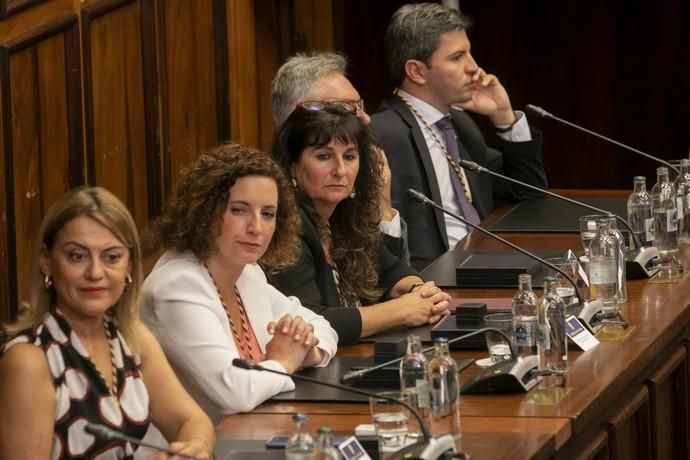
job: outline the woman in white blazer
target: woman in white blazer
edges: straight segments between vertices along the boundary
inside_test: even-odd
[[[271,396],[295,388],[291,379],[273,374],[240,369],[232,366],[233,358],[243,358],[277,370],[292,372],[304,367],[327,365],[337,350],[337,334],[326,320],[300,304],[298,299],[285,296],[267,283],[265,274],[257,263],[261,259],[277,270],[295,261],[298,256],[298,217],[291,188],[278,167],[263,153],[237,145],[227,143],[200,157],[191,167],[183,172],[163,214],[154,225],[152,235],[167,251],[158,261],[144,284],[141,305],[142,318],[159,340],[183,384],[216,424],[227,414],[250,411]]]

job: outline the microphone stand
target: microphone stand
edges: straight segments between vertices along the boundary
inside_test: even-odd
[[[679,170],[670,163],[659,158],[622,143],[583,127],[558,117],[554,115],[542,108],[528,103],[525,108],[529,111],[544,118],[551,119],[601,139],[645,157],[653,161],[657,162],[666,166],[673,170],[678,174]]]
[[[486,327],[448,340],[448,345],[486,332],[495,332],[500,334],[506,341],[509,345],[512,357],[516,359],[521,359],[510,337],[502,330],[496,328]],[[403,360],[405,356],[402,356],[374,366],[366,368],[348,372],[341,377],[341,383],[347,383],[362,377],[364,375],[374,371],[397,363]],[[433,346],[421,350],[421,353],[426,354],[434,350]]]
[[[622,223],[629,232],[635,244],[638,248],[642,248],[641,242],[628,222],[620,216],[610,212],[582,202],[554,193],[550,191],[504,175],[481,166],[474,162],[466,160],[460,160],[460,165],[465,168],[475,172],[488,174],[532,190],[538,191],[547,195],[585,208],[598,213],[613,217]]]
[[[578,300],[578,304],[583,306],[578,314],[578,319],[593,333],[594,323],[599,321],[599,316],[603,309],[603,305],[599,299],[589,302],[586,301],[576,283],[565,271],[530,252],[479,226],[456,214],[449,211],[424,195],[423,193],[413,189],[407,189],[407,196],[427,206],[429,206],[449,215],[468,226],[488,236],[493,239],[497,240],[536,261],[537,261],[564,276],[573,287]],[[626,326],[627,321],[623,320]]]
[[[131,443],[140,446],[163,452],[170,456],[191,460],[198,460],[198,457],[187,455],[156,445],[147,443],[135,438],[129,436],[100,424],[91,423],[87,423],[84,428],[85,431],[107,441],[114,439]]]
[[[367,391],[323,381],[298,374],[284,372],[268,368],[244,359],[234,358],[231,365],[242,369],[268,372],[304,381],[366,396],[373,397],[399,404],[406,408],[416,419],[422,431],[423,441],[404,447],[393,455],[398,455],[402,458],[409,458],[432,459],[444,458],[445,453],[449,451],[457,453],[454,436],[449,433],[438,438],[434,438],[429,431],[423,419],[411,405],[399,399],[383,395],[379,395]]]

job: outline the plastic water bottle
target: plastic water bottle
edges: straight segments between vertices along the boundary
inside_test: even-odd
[[[293,433],[288,442],[285,448],[285,460],[310,460],[315,451],[315,445],[312,437],[307,430],[307,424],[308,418],[306,414],[302,413],[298,413],[292,416],[294,426]]]
[[[654,238],[654,221],[652,211],[652,199],[646,189],[646,178],[643,176],[637,176],[633,178],[634,184],[634,190],[627,200],[627,216],[634,233],[643,246],[647,247],[652,245]]]
[[[427,367],[430,392],[430,409],[429,413],[430,429],[433,436],[440,436],[451,433],[456,439],[461,437],[460,426],[458,367],[454,359],[450,357],[447,338],[440,337],[434,339],[434,355]]]
[[[315,453],[311,458],[314,460],[340,460],[342,457],[340,452],[333,444],[332,431],[330,427],[320,427],[317,432],[317,439]]]
[[[616,316],[619,312],[618,306],[617,291],[618,257],[620,249],[618,239],[611,233],[610,224],[610,220],[606,218],[602,218],[597,221],[597,233],[590,243],[590,260],[589,267],[590,293],[591,297],[601,300],[603,306],[603,310],[606,316]]]
[[[543,377],[542,386],[566,386],[568,367],[566,317],[566,305],[558,295],[556,288],[556,280],[552,277],[544,277],[544,294],[539,300],[537,322],[538,328],[537,341],[539,369]]]
[[[515,343],[521,356],[536,354],[537,303],[538,299],[532,289],[532,280],[530,274],[520,274],[518,278],[518,291],[513,298],[512,304],[513,316],[513,324]]]
[[[400,363],[400,374],[401,392],[407,396],[409,404],[416,409],[420,416],[424,419],[428,418],[429,406],[429,384],[427,376],[427,371],[428,361],[422,352],[421,338],[416,335],[409,335],[407,338],[407,346],[406,353],[403,359]],[[408,431],[408,437],[421,438],[422,430],[417,424],[416,419],[410,417]]]

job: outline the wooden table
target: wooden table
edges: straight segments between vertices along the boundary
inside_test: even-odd
[[[566,394],[557,403],[538,404],[533,401],[540,393],[539,389],[526,394],[486,396],[462,396],[460,401],[463,436],[460,447],[477,459],[550,458],[644,459],[653,458],[689,458],[688,433],[687,359],[690,283],[687,279],[678,284],[653,284],[646,280],[628,281],[628,301],[624,307],[625,316],[635,328],[634,332],[623,342],[603,342],[589,352],[569,351],[569,374]],[[230,416],[217,427],[220,439],[266,439],[272,435],[291,432],[290,414],[300,411],[310,413],[312,428],[329,424],[336,432],[351,433],[356,425],[371,422],[367,404],[275,403],[268,402],[249,414]],[[502,236],[527,249],[578,249],[581,244],[578,234],[506,234]],[[463,248],[505,250],[503,245],[474,231],[462,243]],[[450,290],[454,297],[511,297],[514,290],[465,290]],[[372,354],[371,344],[339,348],[338,354],[364,356]],[[477,373],[478,367],[471,365],[459,375],[462,383]],[[621,192],[582,192],[578,196],[620,196]],[[489,225],[509,208],[501,207],[483,225]],[[458,352],[459,357],[481,357],[482,353]]]

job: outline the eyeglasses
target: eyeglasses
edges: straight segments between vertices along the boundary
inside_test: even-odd
[[[313,111],[318,111],[326,109],[328,107],[335,107],[350,113],[356,114],[365,112],[365,107],[363,98],[355,101],[351,100],[314,101],[304,101],[298,104],[297,107],[303,109]]]

